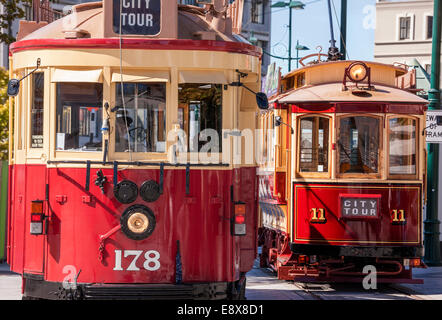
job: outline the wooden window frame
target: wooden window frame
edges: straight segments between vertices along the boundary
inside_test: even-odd
[[[386,142],[386,154],[385,158],[386,162],[385,167],[386,165],[386,175],[389,180],[419,180],[420,160],[420,151],[419,126],[420,119],[418,117],[401,114],[393,114],[391,115],[387,115],[385,120],[386,122],[386,133],[387,137]],[[396,118],[402,118],[411,119],[416,121],[415,136],[415,147],[416,167],[415,174],[390,174],[390,142],[389,138],[390,134],[390,119],[394,119]]]
[[[319,114],[313,113],[305,113],[307,114],[297,115],[295,120],[297,137],[296,140],[296,159],[295,174],[295,178],[331,178],[332,160],[332,148],[333,126],[333,117],[328,115]],[[315,117],[329,119],[328,151],[327,168],[329,170],[322,172],[300,172],[300,150],[301,142],[300,144],[301,134],[301,127],[300,123],[303,118],[307,118],[310,117]]]
[[[335,120],[336,122],[336,129],[335,133],[336,137],[336,178],[343,179],[382,179],[385,165],[384,144],[384,137],[383,133],[385,126],[385,116],[377,114],[351,113],[345,114],[337,115]],[[340,154],[339,149],[340,147],[338,143],[340,132],[341,131],[340,120],[344,118],[348,118],[351,117],[367,117],[374,118],[379,120],[379,144],[378,148],[379,152],[378,159],[378,173],[340,173]]]

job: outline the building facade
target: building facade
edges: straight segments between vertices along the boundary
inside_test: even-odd
[[[242,26],[242,35],[251,42],[263,49],[262,66],[262,75],[267,74],[267,68],[270,63],[270,56],[266,53],[270,52],[271,38],[271,0],[245,0],[244,4]]]
[[[431,66],[432,38],[433,8],[433,0],[396,1],[378,0],[376,6],[376,19],[375,42],[374,57],[376,61],[388,63],[392,63],[397,62],[407,64],[411,64],[412,60],[416,59],[425,70],[430,74]]]

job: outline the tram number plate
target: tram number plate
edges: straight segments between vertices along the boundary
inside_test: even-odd
[[[340,210],[342,218],[379,218],[379,211],[381,195],[355,195],[339,194],[340,204]]]

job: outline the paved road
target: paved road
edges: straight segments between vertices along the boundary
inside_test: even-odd
[[[260,269],[257,260],[254,267],[247,275],[246,298],[249,300],[419,300],[423,298],[414,295],[399,286],[378,285],[378,290],[365,290],[361,284],[307,284],[278,280],[275,273],[268,269]]]
[[[16,274],[9,272],[9,267],[4,264],[0,264],[0,300],[21,300],[21,285],[22,281],[20,276]]]

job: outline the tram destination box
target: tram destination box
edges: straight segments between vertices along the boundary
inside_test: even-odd
[[[167,38],[176,39],[178,35],[177,24],[178,26],[178,10],[176,1],[158,0],[104,0],[104,11],[105,15],[104,22],[104,27],[105,37],[119,37],[121,32],[121,36],[125,38],[130,37],[135,37],[140,38],[144,37],[153,38]]]
[[[340,208],[341,218],[348,219],[377,219],[379,216],[379,211],[381,195],[369,194],[371,195],[363,194],[340,194],[339,197]]]

